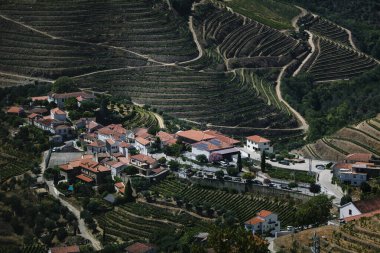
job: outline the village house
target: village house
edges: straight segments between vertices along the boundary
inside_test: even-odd
[[[23,116],[25,113],[24,109],[21,107],[17,106],[13,106],[9,108],[6,112],[8,115]]]
[[[42,118],[43,117],[35,113],[31,113],[31,114],[27,116],[28,120],[28,124],[32,125],[33,126],[35,125],[35,121]]]
[[[118,182],[114,184],[116,192],[122,194],[126,193],[125,192],[125,186],[123,182]]]
[[[107,139],[111,139],[118,142],[124,141],[126,140],[126,136],[127,130],[124,128],[123,128],[121,124],[112,124],[102,128],[97,131],[98,137],[98,139],[105,142]]]
[[[78,105],[79,107],[81,102],[88,100],[94,100],[96,97],[92,94],[80,91],[81,92],[62,93],[49,93],[48,96],[48,101],[50,102],[54,102],[59,108],[63,108],[67,99],[74,98],[78,101]]]
[[[48,253],[80,253],[80,249],[79,246],[75,245],[71,245],[73,246],[68,246],[54,247],[49,249]]]
[[[155,246],[151,244],[145,243],[135,242],[137,243],[135,243],[131,245],[126,248],[126,253],[155,253],[157,252]]]
[[[370,217],[376,214],[380,214],[380,201],[379,197],[374,199],[367,200],[363,200],[352,202],[350,202],[346,204],[341,206],[339,209],[339,219],[343,219],[347,222],[353,220],[359,219],[362,217]]]
[[[271,141],[258,135],[252,135],[254,136],[250,136],[246,137],[246,147],[249,151],[254,152],[259,152],[261,153],[265,151],[267,153],[273,153],[273,148],[271,145]]]
[[[370,163],[372,158],[373,158],[373,155],[369,153],[353,153],[348,155],[347,155],[344,160],[345,163],[351,163],[361,162]]]
[[[270,211],[264,210],[262,210],[254,217],[244,223],[245,229],[248,231],[252,231],[253,234],[257,233],[261,234],[268,233],[275,234],[276,232],[280,232],[280,221],[278,221],[278,215]]]
[[[202,132],[206,133],[208,135],[212,136],[216,139],[220,140],[220,141],[228,144],[232,146],[237,146],[241,143],[240,141],[229,137],[217,131],[213,130],[206,130]]]
[[[151,141],[147,139],[145,139],[141,137],[137,137],[134,144],[136,148],[141,154],[148,155],[151,145]]]
[[[101,153],[106,152],[107,148],[106,147],[106,143],[104,141],[98,140],[94,140],[94,141],[86,145],[87,149],[88,152],[93,154],[96,153]]]
[[[161,148],[163,148],[165,146],[169,146],[175,144],[176,144],[177,140],[174,134],[171,134],[163,131],[159,131],[158,133],[157,131],[156,137],[160,139],[161,143]]]
[[[176,135],[177,139],[187,144],[192,144],[197,142],[210,140],[216,137],[213,136],[208,134],[201,131],[193,130],[188,130],[186,131],[180,131],[176,133]]]
[[[50,117],[55,120],[60,121],[66,121],[67,117],[67,115],[65,111],[62,111],[62,110],[58,108],[55,108],[50,111]]]
[[[151,174],[152,170],[156,169],[158,166],[159,165],[157,160],[152,157],[143,154],[139,154],[137,155],[131,156],[130,160],[130,164],[133,165],[139,169],[139,174],[141,175],[148,176]]]
[[[80,119],[73,121],[73,125],[74,129],[82,129],[86,128],[87,130],[87,126],[88,126],[90,122],[95,122],[96,120],[96,118],[80,118]]]
[[[231,161],[233,160],[233,156],[237,156],[240,152],[238,149],[231,145],[227,143],[221,141],[217,139],[213,139],[206,141],[202,141],[192,144],[192,153],[194,156],[201,155],[205,155],[209,161],[214,160],[212,161],[226,160]]]

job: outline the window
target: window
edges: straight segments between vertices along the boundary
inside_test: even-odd
[[[352,215],[352,211],[353,210],[349,209],[349,215]]]

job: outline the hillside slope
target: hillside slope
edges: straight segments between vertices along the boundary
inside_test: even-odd
[[[301,152],[305,157],[310,158],[337,161],[342,160],[348,153],[371,153],[377,156],[380,156],[380,114],[377,117],[363,121],[356,125],[346,127],[341,129],[332,135],[318,140],[314,143],[304,146],[301,150]]]

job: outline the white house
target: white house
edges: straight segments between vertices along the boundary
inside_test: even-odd
[[[108,153],[113,154],[113,153],[117,153],[119,151],[118,144],[120,143],[112,139],[107,139],[106,142],[106,148],[108,152]]]
[[[59,108],[63,108],[66,100],[71,98],[75,98],[79,104],[80,106],[80,103],[86,100],[94,100],[96,97],[92,94],[80,91],[81,92],[62,93],[52,93],[48,94],[48,98],[46,99],[50,102],[52,102],[56,103]]]
[[[60,121],[66,121],[67,115],[66,116],[66,112],[63,111],[58,108],[55,108],[50,111],[51,115],[50,115],[52,119]]]
[[[95,140],[87,145],[87,150],[91,153],[101,153],[106,152],[106,146],[105,142],[99,140]]]
[[[347,221],[351,220],[365,216],[369,217],[374,215],[380,213],[380,200],[379,198],[375,198],[373,199],[356,201],[354,202],[350,202],[341,206],[339,209],[339,215],[340,219],[344,219]]]
[[[151,142],[148,140],[140,137],[136,137],[134,146],[135,144],[136,149],[140,151],[140,155],[141,154],[147,155],[149,153],[149,149],[151,145]]]
[[[205,155],[210,161],[210,156],[213,154],[219,154],[220,159],[224,159],[227,160],[232,161],[232,157],[236,155],[240,152],[238,149],[231,145],[227,143],[223,142],[218,139],[210,139],[212,140],[204,141],[197,142],[193,144],[192,145],[192,153],[194,156],[201,155]]]
[[[143,154],[139,154],[137,155],[131,156],[130,163],[138,168],[141,175],[145,175],[148,176],[150,175],[152,170],[158,167],[158,161],[152,157]]]
[[[272,233],[273,234],[280,231],[280,221],[278,221],[278,215],[270,211],[264,210],[262,210],[254,217],[244,223],[245,229],[249,231],[252,231],[252,233],[257,233],[262,234],[268,232]]]
[[[246,148],[250,151],[255,152],[259,152],[261,153],[265,151],[267,153],[273,153],[273,148],[271,145],[271,141],[258,135],[252,135],[254,136],[250,136],[246,137]]]

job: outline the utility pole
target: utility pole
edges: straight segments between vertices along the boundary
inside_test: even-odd
[[[314,253],[320,253],[320,237],[318,236],[317,235],[315,231],[314,234],[312,238],[312,243],[311,252]]]

